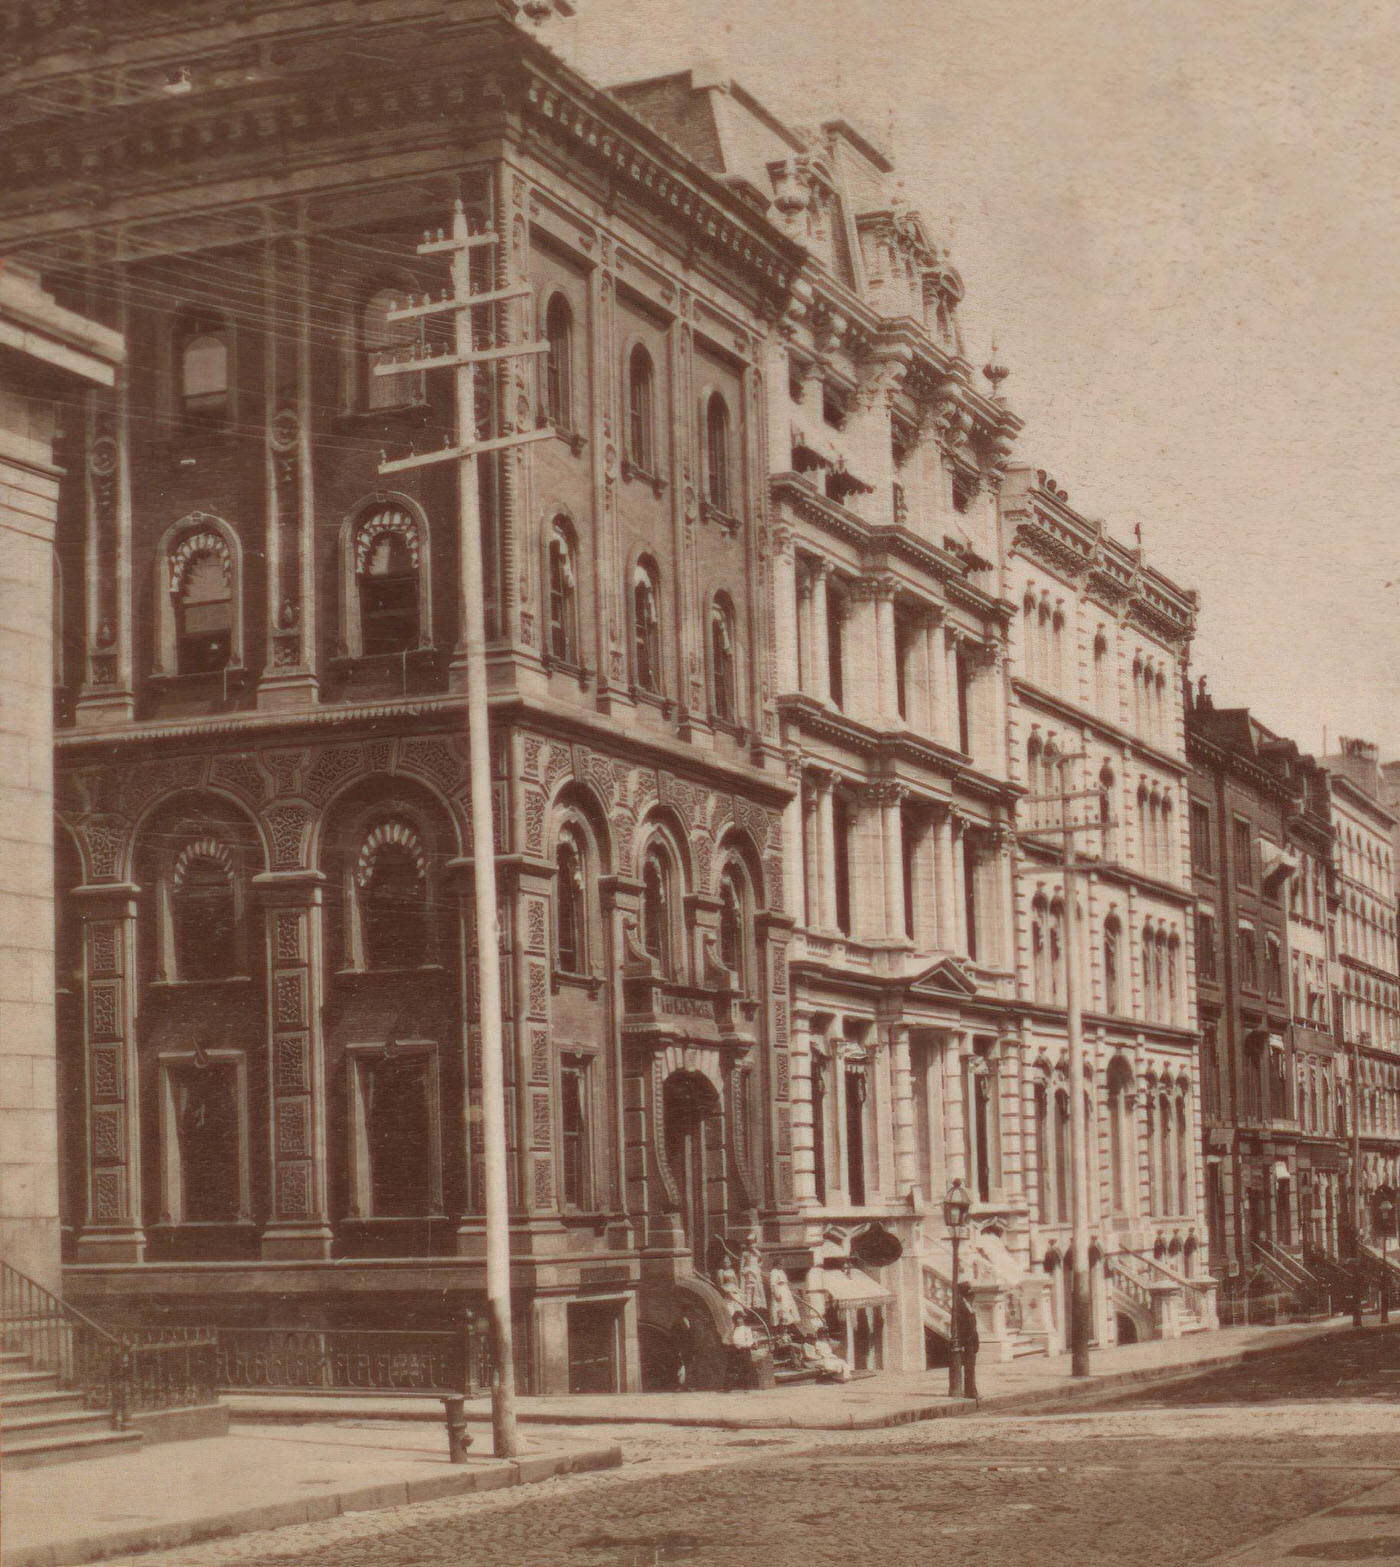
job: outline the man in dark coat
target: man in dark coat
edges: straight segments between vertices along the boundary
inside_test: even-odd
[[[959,1285],[955,1306],[957,1326],[957,1337],[962,1359],[964,1396],[976,1400],[978,1396],[976,1382],[976,1361],[980,1343],[976,1314],[971,1304],[971,1286],[963,1280]]]

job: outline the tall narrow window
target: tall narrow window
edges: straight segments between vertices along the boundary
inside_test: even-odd
[[[587,1063],[580,1058],[573,1058],[562,1070],[560,1076],[561,1107],[560,1128],[561,1145],[560,1180],[563,1205],[568,1209],[581,1210],[588,1207],[587,1142]]]
[[[655,396],[653,363],[647,349],[639,344],[632,349],[628,365],[628,456],[635,467],[648,474],[655,472],[656,465],[654,425]]]
[[[436,1146],[431,1109],[430,1056],[417,1053],[398,1055],[386,1051],[382,1059],[362,1061],[359,1067],[365,1146],[368,1157],[370,1214],[375,1217],[425,1216],[435,1209],[436,1161],[427,1152]]]
[[[1119,1217],[1129,1213],[1129,1176],[1131,1071],[1120,1058],[1111,1065],[1108,1086],[1110,1161],[1110,1193],[1112,1212]]]
[[[1037,1217],[1041,1223],[1052,1223],[1053,1176],[1054,1170],[1053,1129],[1050,1117],[1050,1094],[1047,1085],[1042,1082],[1036,1084],[1034,1090],[1034,1104],[1037,1156]]]
[[[574,829],[566,826],[561,832],[556,853],[555,910],[555,958],[557,967],[562,973],[577,974],[586,972],[586,935],[584,854]]]
[[[570,306],[562,294],[555,293],[551,298],[546,309],[545,336],[548,347],[545,356],[545,409],[550,421],[566,430],[572,428],[573,378],[572,350],[573,342],[573,316]]]
[[[416,832],[399,820],[379,824],[368,834],[360,854],[356,876],[359,892],[365,968],[378,969],[418,966],[428,961],[426,859]]]
[[[423,397],[422,372],[414,371],[378,374],[375,367],[385,365],[397,358],[415,355],[421,347],[421,329],[418,320],[393,321],[389,314],[403,302],[392,289],[383,289],[370,296],[363,308],[361,318],[361,339],[363,374],[362,404],[369,409],[392,408],[421,402]]]
[[[977,844],[971,833],[964,833],[962,846],[963,864],[963,893],[967,956],[974,961],[979,958],[979,930],[978,881],[980,865],[980,852]]]
[[[366,656],[400,653],[417,648],[419,640],[419,583],[416,529],[404,513],[390,513],[369,521],[361,531],[361,545],[357,550],[361,648]]]
[[[1095,708],[1101,715],[1116,719],[1118,715],[1112,711],[1112,684],[1108,642],[1105,632],[1101,629],[1096,633],[1093,649],[1093,671]]]
[[[241,1204],[240,1115],[237,1074],[225,1062],[173,1069],[169,1075],[180,1178],[180,1220],[193,1223],[229,1222],[237,1218]]]
[[[850,848],[851,823],[849,807],[843,795],[836,793],[832,800],[834,849],[833,884],[836,925],[841,934],[851,935],[851,893]]]
[[[746,990],[745,936],[746,918],[743,891],[736,872],[732,866],[725,872],[720,884],[719,939],[719,953],[721,964],[734,974],[739,990]]]
[[[647,852],[643,867],[641,912],[643,945],[648,954],[659,964],[663,976],[670,977],[673,969],[672,910],[672,883],[669,863],[660,848],[654,847]]]
[[[231,566],[225,554],[213,547],[212,538],[209,548],[197,549],[184,558],[173,585],[177,668],[180,674],[212,673],[224,669],[230,662],[233,625],[233,590]]]
[[[658,695],[662,688],[660,616],[658,581],[655,567],[648,558],[638,563],[634,573],[632,596],[634,663],[634,679],[637,689]]]
[[[196,328],[183,341],[180,353],[180,397],[183,414],[188,422],[216,422],[228,416],[230,383],[227,335],[220,325],[212,325]]]
[[[565,664],[577,664],[579,660],[576,587],[577,577],[575,553],[571,537],[561,522],[556,522],[550,536],[548,560],[549,624],[548,628],[549,652],[552,659]]]
[[[825,650],[817,650],[819,655],[824,652],[828,668],[828,688],[832,704],[839,709],[844,706],[844,646],[846,603],[844,596],[828,577],[824,583],[819,581],[815,591],[825,591],[827,596],[827,646]]]
[[[705,411],[706,473],[706,497],[713,508],[727,516],[734,510],[731,467],[730,422],[728,409],[722,396],[716,391],[707,400]]]
[[[1055,1094],[1056,1221],[1063,1224],[1069,1221],[1070,1195],[1070,1118],[1071,1110],[1069,1094],[1063,1089]]]
[[[226,978],[234,972],[236,925],[236,907],[232,860],[227,850],[210,838],[188,846],[175,861],[171,890],[171,915],[174,940],[176,973],[181,980],[204,980]]]
[[[1120,920],[1114,915],[1110,915],[1105,921],[1103,939],[1104,985],[1104,1006],[1107,1013],[1115,1015],[1121,1011],[1121,973],[1122,932]]]
[[[960,646],[955,659],[958,731],[959,749],[965,755],[971,755],[971,688],[973,672],[970,662]]]
[[[868,1076],[864,1066],[849,1065],[845,1070],[847,1196],[852,1206],[864,1206],[867,1200],[866,1185],[865,1110],[868,1088]]]
[[[827,1145],[826,1060],[814,1052],[811,1064],[811,1082],[813,1131],[813,1166],[815,1193],[818,1202],[825,1203],[827,1195]]]
[[[737,721],[737,687],[735,649],[735,620],[732,605],[726,594],[719,594],[711,608],[711,675],[714,718],[731,725]]]
[[[1042,1002],[1050,999],[1049,944],[1049,911],[1047,902],[1043,895],[1037,895],[1032,904],[1032,971],[1034,999]]]

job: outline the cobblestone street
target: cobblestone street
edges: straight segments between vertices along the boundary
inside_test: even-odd
[[[779,1566],[864,1560],[878,1538],[882,1563],[990,1567],[1030,1560],[1076,1567],[1193,1567],[1400,1475],[1400,1376],[1395,1376],[1397,1338],[1373,1333],[1354,1341],[1346,1335],[1094,1408],[1039,1416],[979,1416],[861,1434],[782,1432],[742,1434],[636,1426],[595,1427],[597,1439],[621,1442],[626,1460],[622,1471],[557,1479],[523,1493],[498,1493],[363,1515],[146,1556],[142,1567],[204,1567],[296,1561],[310,1567],[425,1567],[440,1562],[485,1567],[645,1567],[673,1561],[704,1567]],[[1310,1559],[1355,1560],[1333,1550]]]

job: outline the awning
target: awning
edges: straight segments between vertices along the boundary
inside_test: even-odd
[[[1279,1160],[1275,1162],[1273,1171],[1275,1179],[1281,1181],[1288,1181],[1292,1178],[1288,1164],[1285,1161]]]
[[[890,1292],[860,1269],[849,1270],[827,1269],[822,1272],[819,1286],[840,1311],[850,1311],[887,1302],[893,1298]]]

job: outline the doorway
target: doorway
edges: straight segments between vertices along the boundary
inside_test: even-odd
[[[703,1274],[710,1270],[712,1237],[722,1217],[723,1152],[720,1097],[708,1079],[696,1072],[676,1072],[666,1079],[661,1096],[665,1154],[669,1175],[678,1195],[682,1225],[695,1268]]]
[[[616,1302],[575,1302],[568,1305],[569,1393],[614,1393],[619,1391],[619,1369],[621,1358],[622,1307]]]

